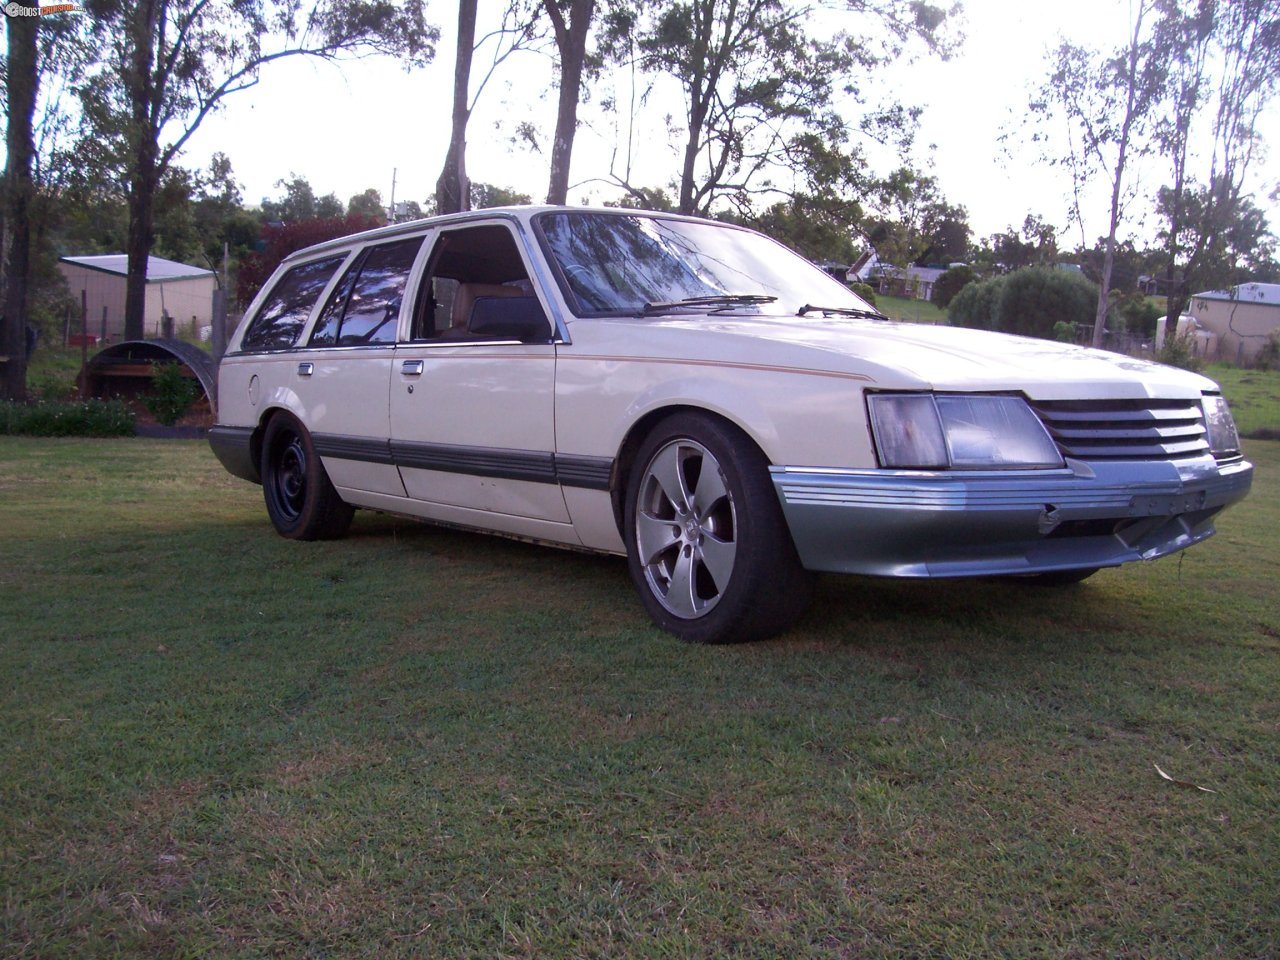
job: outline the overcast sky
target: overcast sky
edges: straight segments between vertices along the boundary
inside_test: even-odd
[[[443,30],[435,64],[409,74],[392,62],[373,58],[337,66],[298,58],[269,66],[257,87],[229,99],[223,112],[205,121],[179,162],[202,167],[216,150],[228,153],[248,204],[281,194],[275,182],[295,172],[306,177],[318,195],[335,192],[342,201],[372,186],[389,202],[394,174],[396,199],[421,201],[433,193],[448,142],[454,27],[443,19],[450,5],[436,3],[431,12]],[[1037,213],[1063,230],[1063,245],[1074,245],[1082,237],[1078,227],[1067,231],[1067,183],[1064,173],[1041,162],[1034,148],[1017,144],[1028,97],[1046,73],[1050,52],[1061,35],[1096,46],[1123,44],[1128,20],[1129,0],[965,0],[963,48],[949,63],[927,58],[896,66],[872,78],[870,90],[924,108],[914,162],[937,176],[948,202],[966,206],[977,238],[1020,224],[1028,213]],[[555,106],[550,59],[530,52],[512,57],[501,67],[479,101],[469,129],[468,171],[472,179],[520,189],[539,201],[545,195],[548,157],[511,141],[517,123],[528,120],[539,127],[544,146],[553,127]],[[679,115],[678,89],[668,78],[638,110],[628,154],[626,127],[591,103],[583,108],[573,161],[570,203],[600,203],[618,194],[607,182],[610,171],[624,172],[629,155],[633,183],[663,187],[679,165],[665,130],[667,114]],[[1268,211],[1273,230],[1280,229],[1280,216],[1267,199],[1280,180],[1280,166],[1274,157],[1257,168],[1255,202]],[[620,71],[592,89],[595,99],[616,95],[625,106],[633,91],[630,74]],[[1101,192],[1085,225],[1089,242],[1104,232],[1107,197]],[[1280,139],[1280,112],[1273,108],[1270,129]],[[1141,187],[1149,195],[1158,184],[1151,173]],[[1012,152],[1000,142],[1002,133],[1013,133]],[[482,17],[496,0],[481,0]],[[1155,224],[1134,225],[1149,235]],[[886,173],[891,157],[880,158]]]

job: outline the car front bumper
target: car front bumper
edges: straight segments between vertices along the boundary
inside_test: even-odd
[[[803,566],[815,571],[921,578],[1028,574],[1109,566],[1167,555],[1204,540],[1215,532],[1213,519],[1225,507],[1243,498],[1250,489],[1254,467],[1244,460],[1220,464],[1208,457],[1187,462],[1069,462],[1065,469],[991,472],[859,470],[771,467],[771,475]]]

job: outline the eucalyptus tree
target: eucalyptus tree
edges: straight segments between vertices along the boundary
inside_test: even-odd
[[[471,192],[466,167],[466,141],[469,122],[480,96],[503,62],[517,51],[528,49],[540,39],[539,0],[507,0],[499,26],[476,39],[478,8],[477,0],[459,0],[451,115],[451,134],[442,171],[437,181],[435,198],[436,214],[454,213],[469,209]],[[473,63],[476,53],[487,46],[492,54],[482,77],[472,90]]]
[[[74,168],[66,144],[75,127],[75,113],[66,108],[71,88],[82,79],[93,50],[79,16],[53,15],[6,17],[6,45],[2,68],[4,82],[0,89],[6,120],[6,163],[0,207],[0,354],[0,398],[25,398],[26,338],[33,298],[32,279],[36,262],[47,252],[51,202]]]
[[[541,0],[551,24],[558,55],[558,90],[556,126],[552,144],[547,202],[553,204],[566,204],[571,160],[577,124],[577,115],[587,61],[587,44],[596,8],[596,0]]]
[[[1260,121],[1280,86],[1280,0],[1198,0],[1192,3],[1164,0],[1165,27],[1178,53],[1170,69],[1168,95],[1170,106],[1158,131],[1158,142],[1168,162],[1169,182],[1159,191],[1157,209],[1163,223],[1160,235],[1165,251],[1169,318],[1180,315],[1198,277],[1210,282],[1230,273],[1222,267],[1234,247],[1236,259],[1250,259],[1240,246],[1262,246],[1267,233],[1245,188],[1252,168],[1264,147]]]
[[[0,399],[25,400],[26,357],[25,348],[28,283],[30,272],[30,212],[34,188],[32,177],[33,158],[35,153],[33,127],[38,85],[38,55],[37,24],[34,18],[14,17],[7,25],[7,53],[5,65],[7,158],[4,181],[4,251],[3,328],[0,332],[0,351],[6,358],[0,365]]]
[[[965,207],[949,204],[939,190],[936,179],[906,166],[892,172],[874,185],[871,195],[877,209],[861,223],[861,230],[882,263],[904,268],[912,264],[947,263],[964,260],[969,254],[971,232]]]
[[[1172,52],[1167,45],[1168,35],[1159,29],[1155,0],[1136,0],[1125,46],[1101,53],[1063,41],[1055,52],[1049,74],[1032,109],[1044,119],[1065,117],[1071,134],[1069,152],[1064,161],[1071,173],[1073,188],[1072,218],[1080,224],[1083,243],[1085,216],[1082,197],[1088,184],[1099,177],[1106,177],[1109,188],[1108,226],[1092,336],[1094,347],[1103,343],[1118,230],[1137,195],[1131,170],[1136,159],[1156,152],[1155,128],[1163,98]]]
[[[802,180],[801,191],[815,187],[811,169],[829,171],[833,155],[841,159],[841,177],[857,182],[862,163],[850,139],[851,126],[865,136],[903,136],[914,122],[914,112],[893,105],[881,110],[870,109],[869,80],[876,68],[902,53],[906,45],[919,40],[931,51],[945,54],[949,48],[945,28],[949,11],[920,0],[852,0],[827,7],[790,0],[638,0],[633,7],[612,10],[605,38],[607,53],[623,61],[631,50],[642,70],[675,78],[682,90],[685,110],[680,129],[677,207],[681,212],[706,214],[722,200],[747,215],[757,195],[790,193],[777,179]],[[852,124],[844,114],[851,108],[868,112]]]
[[[206,117],[223,105],[227,98],[259,83],[265,65],[292,56],[310,56],[330,60],[374,54],[391,54],[414,66],[431,60],[439,32],[426,22],[424,0],[318,0],[85,0],[86,14],[99,33],[102,59],[82,91],[83,111],[91,126],[91,141],[102,146],[105,162],[113,166],[122,182],[129,207],[128,266],[125,319],[126,337],[142,336],[147,259],[154,241],[154,199],[163,175]]]

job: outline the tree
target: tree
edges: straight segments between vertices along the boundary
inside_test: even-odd
[[[11,17],[7,25],[8,42],[5,80],[8,114],[6,129],[7,162],[4,179],[4,230],[6,237],[4,252],[3,322],[0,326],[0,350],[8,361],[0,364],[0,397],[10,400],[24,400],[26,396],[26,341],[28,286],[30,276],[31,232],[30,210],[34,193],[32,168],[35,151],[33,128],[38,82],[37,24],[35,18]]]
[[[383,217],[372,218],[359,214],[355,214],[267,224],[262,227],[261,243],[262,249],[249,254],[243,258],[237,279],[236,298],[242,306],[247,306],[282,260],[293,252],[324,241],[358,232],[382,225],[385,221]]]
[[[947,265],[966,260],[969,255],[972,231],[968,223],[968,213],[965,207],[951,205],[941,198],[924,206],[920,227],[926,245],[916,262],[922,265],[929,264]]]
[[[527,205],[533,202],[531,196],[511,189],[479,182],[470,182],[470,209],[483,209],[501,206],[510,206]]]
[[[606,50],[621,60],[633,45],[643,70],[676,78],[682,87],[685,107],[681,137],[677,205],[680,212],[705,214],[719,201],[727,201],[747,215],[755,193],[790,193],[772,180],[779,173],[805,181],[801,189],[810,189],[814,180],[807,173],[839,154],[847,175],[863,167],[848,143],[848,127],[835,108],[837,98],[861,104],[861,85],[847,79],[855,68],[863,74],[901,51],[909,39],[920,38],[934,51],[946,50],[940,29],[948,14],[922,0],[850,0],[846,8],[860,19],[859,30],[818,41],[805,32],[815,8],[785,0],[641,0],[637,7],[611,15]],[[912,112],[894,108],[863,118],[863,133],[899,135],[915,120]]]
[[[537,5],[529,6],[527,0],[508,0],[500,27],[476,41],[477,0],[459,0],[458,33],[455,61],[450,142],[441,174],[437,181],[435,201],[436,213],[447,214],[469,209],[470,191],[465,162],[467,129],[472,111],[488,83],[504,60],[533,41],[537,32]],[[472,62],[477,49],[493,40],[493,58],[484,76],[471,95]]]
[[[1248,225],[1257,212],[1244,189],[1253,162],[1262,145],[1258,122],[1280,86],[1280,4],[1275,0],[1235,0],[1229,3],[1195,3],[1187,9],[1171,0],[1166,19],[1167,30],[1178,42],[1179,55],[1170,74],[1168,121],[1160,127],[1160,145],[1170,165],[1171,182],[1161,190],[1157,207],[1165,223],[1161,235],[1166,251],[1166,279],[1169,286],[1168,315],[1173,321],[1184,309],[1194,283],[1221,277],[1223,261],[1233,229],[1239,238],[1255,228]],[[1197,158],[1192,145],[1207,140],[1211,145],[1207,156]],[[1208,137],[1194,122],[1201,113],[1209,114]],[[1202,179],[1190,175],[1195,162],[1206,164]]]
[[[977,280],[977,275],[971,267],[962,264],[949,269],[940,276],[933,286],[930,299],[932,303],[942,309],[947,309],[956,296],[967,286]]]
[[[1186,189],[1179,195],[1167,187],[1160,191],[1157,208],[1168,226],[1177,219],[1183,229],[1178,237],[1170,238],[1167,225],[1157,237],[1164,247],[1162,259],[1174,248],[1189,251],[1190,277],[1184,275],[1170,286],[1172,304],[1168,307],[1180,313],[1185,309],[1188,279],[1193,278],[1200,288],[1225,289],[1250,280],[1260,280],[1270,273],[1276,253],[1276,238],[1272,235],[1264,212],[1246,195],[1232,204],[1217,203],[1210,189]],[[1176,203],[1180,209],[1176,213],[1171,209]]]
[[[586,58],[586,45],[595,9],[595,0],[541,0],[551,23],[558,54],[559,84],[556,127],[552,144],[547,203],[552,204],[566,204],[571,158],[577,123],[577,110],[580,99]]]
[[[100,69],[82,91],[84,113],[93,126],[92,136],[106,145],[126,185],[129,220],[125,331],[127,337],[141,337],[147,261],[154,241],[155,196],[164,174],[203,120],[231,95],[258,83],[265,64],[287,57],[305,55],[334,60],[349,56],[388,52],[416,65],[431,60],[438,32],[424,21],[424,0],[393,4],[380,0],[324,0],[306,4],[290,0],[85,0],[86,11],[97,29],[104,54]]]
[[[751,221],[750,225],[785,244],[812,261],[823,260],[851,264],[858,252],[855,245],[856,227],[862,216],[861,206],[854,200],[834,200],[806,195],[800,195],[773,204]]]
[[[968,255],[970,230],[965,209],[948,203],[938,190],[936,178],[903,166],[877,184],[873,192],[873,198],[880,212],[865,219],[862,228],[881,262],[904,268],[911,264],[946,263],[964,260]]]
[[[471,111],[469,93],[471,65],[474,52],[477,9],[477,0],[459,0],[458,31],[456,46],[450,139],[443,168],[436,185],[436,209],[439,214],[454,213],[468,209],[468,182],[465,169],[466,131]]]
[[[292,222],[340,217],[345,209],[334,192],[318,198],[306,177],[292,172],[288,180],[283,179],[276,182],[276,187],[284,189],[284,195],[278,200],[263,199],[261,205],[264,217],[269,221]]]
[[[371,220],[386,220],[386,209],[381,200],[380,192],[374,188],[369,188],[364,191],[351,197],[347,205],[346,212],[348,216],[362,216]]]
[[[1073,215],[1083,228],[1084,215],[1080,207],[1082,186],[1099,173],[1108,177],[1110,189],[1108,229],[1092,337],[1094,346],[1102,345],[1108,309],[1110,284],[1118,229],[1134,192],[1130,183],[1130,167],[1136,155],[1153,152],[1155,142],[1149,137],[1167,77],[1167,63],[1171,54],[1162,41],[1167,35],[1153,28],[1155,0],[1138,0],[1127,45],[1103,56],[1066,42],[1058,47],[1052,72],[1040,92],[1040,100],[1032,105],[1033,111],[1046,115],[1061,111],[1070,125],[1072,149],[1066,161],[1071,170],[1075,189]]]
[[[995,271],[1008,272],[1032,265],[1051,265],[1059,258],[1055,228],[1037,215],[1027,214],[1020,232],[1010,226],[1004,232],[992,235],[978,250],[975,260],[985,272]]]

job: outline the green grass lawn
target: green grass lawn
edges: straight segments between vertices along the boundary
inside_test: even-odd
[[[1219,536],[1177,558],[1101,573],[1078,588],[1047,592],[994,581],[922,584],[824,577],[812,612],[787,637],[743,648],[687,648],[648,625],[619,562],[361,514],[346,541],[286,543],[270,530],[257,488],[227,476],[199,442],[0,440],[0,957],[53,957],[1271,957],[1280,941],[1280,607],[1276,593],[1280,443],[1250,442],[1258,473],[1253,496],[1221,519]]]
[[[1242,436],[1263,439],[1280,439],[1280,371],[1270,370],[1266,371],[1242,369],[1223,364],[1215,364],[1205,370],[1205,374],[1219,383],[1230,403],[1233,415]]]
[[[876,308],[892,319],[935,324],[946,324],[946,312],[928,301],[876,294]]]

